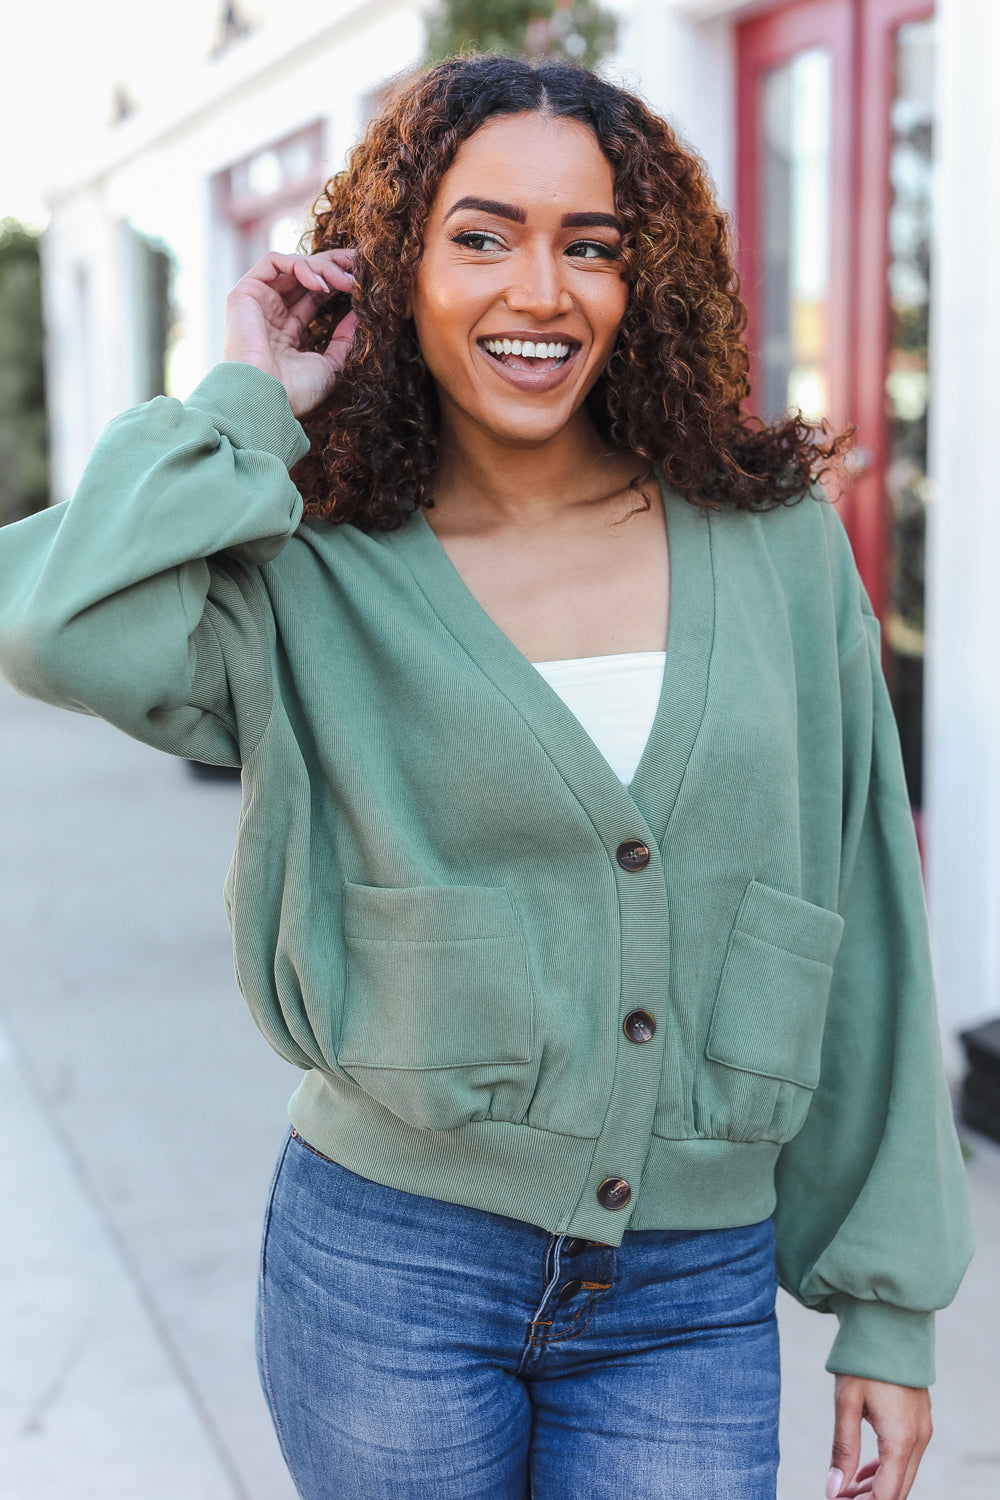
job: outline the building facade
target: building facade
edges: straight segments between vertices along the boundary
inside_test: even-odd
[[[642,93],[704,157],[737,231],[753,361],[754,409],[770,418],[789,406],[858,430],[840,508],[883,629],[885,663],[899,720],[911,797],[921,826],[945,1035],[1000,1009],[1000,481],[991,459],[999,391],[1000,293],[988,269],[1000,261],[1000,99],[992,81],[1000,46],[1000,6],[985,0],[617,0],[621,35],[607,74]],[[55,499],[70,493],[99,429],[114,413],[163,389],[183,397],[221,353],[223,305],[228,287],[268,248],[295,248],[312,198],[369,119],[388,80],[416,64],[424,41],[421,6],[405,0],[289,0],[279,9],[260,0],[248,22],[234,6],[221,7],[217,45],[191,53],[187,72],[154,108],[132,107],[127,78],[114,80],[121,118],[97,137],[85,166],[55,189],[44,251]]]

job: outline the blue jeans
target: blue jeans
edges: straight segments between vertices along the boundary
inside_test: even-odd
[[[627,1500],[774,1500],[779,1379],[772,1222],[718,1231],[629,1231],[618,1248],[558,1236],[512,1219],[390,1189],[357,1176],[322,1156],[292,1132],[278,1161],[265,1219],[257,1324],[260,1375],[287,1464],[305,1500]]]

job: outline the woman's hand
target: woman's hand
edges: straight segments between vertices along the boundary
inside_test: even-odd
[[[339,322],[325,351],[303,352],[299,346],[305,330],[334,292],[351,293],[354,283],[351,267],[354,251],[337,249],[310,255],[268,253],[237,283],[227,300],[224,359],[250,364],[282,381],[295,416],[303,416],[326,397],[343,365],[356,323],[356,316],[350,312]]]
[[[852,1376],[837,1375],[835,1386],[835,1427],[831,1467],[826,1490],[827,1499],[871,1495],[874,1500],[906,1500],[932,1432],[929,1391]],[[878,1461],[859,1467],[862,1418],[870,1423],[878,1439]]]

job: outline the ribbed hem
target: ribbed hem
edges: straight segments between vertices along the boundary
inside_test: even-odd
[[[267,452],[278,458],[288,470],[309,450],[309,441],[293,414],[284,388],[280,381],[253,366],[238,362],[224,362],[215,366],[198,385],[184,404],[209,415],[217,430],[237,448]]]
[[[831,1305],[841,1324],[825,1367],[831,1373],[853,1375],[922,1389],[933,1383],[935,1377],[934,1354],[934,1313],[912,1311],[881,1302],[856,1299],[840,1294],[831,1298]]]
[[[704,1138],[673,1140],[653,1136],[643,1173],[640,1191],[630,1227],[636,1229],[720,1229],[758,1223],[771,1216],[775,1206],[774,1169],[781,1147],[771,1142],[742,1143]]]
[[[598,1142],[510,1122],[483,1119],[449,1131],[421,1130],[404,1122],[362,1090],[342,1079],[313,1070],[305,1076],[289,1103],[289,1116],[298,1133],[317,1150],[355,1173],[388,1187],[496,1213],[537,1225],[553,1234],[569,1234],[618,1246],[626,1229],[716,1229],[761,1222],[773,1209],[773,1167],[778,1148],[770,1143],[743,1146],[721,1141],[653,1139],[641,1181],[634,1184],[631,1207],[617,1212],[603,1208],[586,1188]]]

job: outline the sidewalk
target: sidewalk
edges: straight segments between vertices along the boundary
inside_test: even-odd
[[[197,782],[182,764],[135,744],[100,723],[21,700],[0,681],[0,1131],[0,1492],[5,1500],[294,1500],[255,1376],[252,1321],[259,1224],[273,1160],[285,1128],[285,1103],[298,1075],[273,1054],[253,1027],[235,986],[221,892],[240,807],[236,784]],[[940,1319],[935,1440],[912,1496],[993,1500],[1000,1489],[1000,1438],[997,1430],[1000,1256],[1000,1148],[976,1139],[970,1169],[981,1249],[958,1300]],[[784,1373],[782,1500],[821,1497],[828,1458],[832,1380],[822,1369],[833,1325],[781,1299]]]

